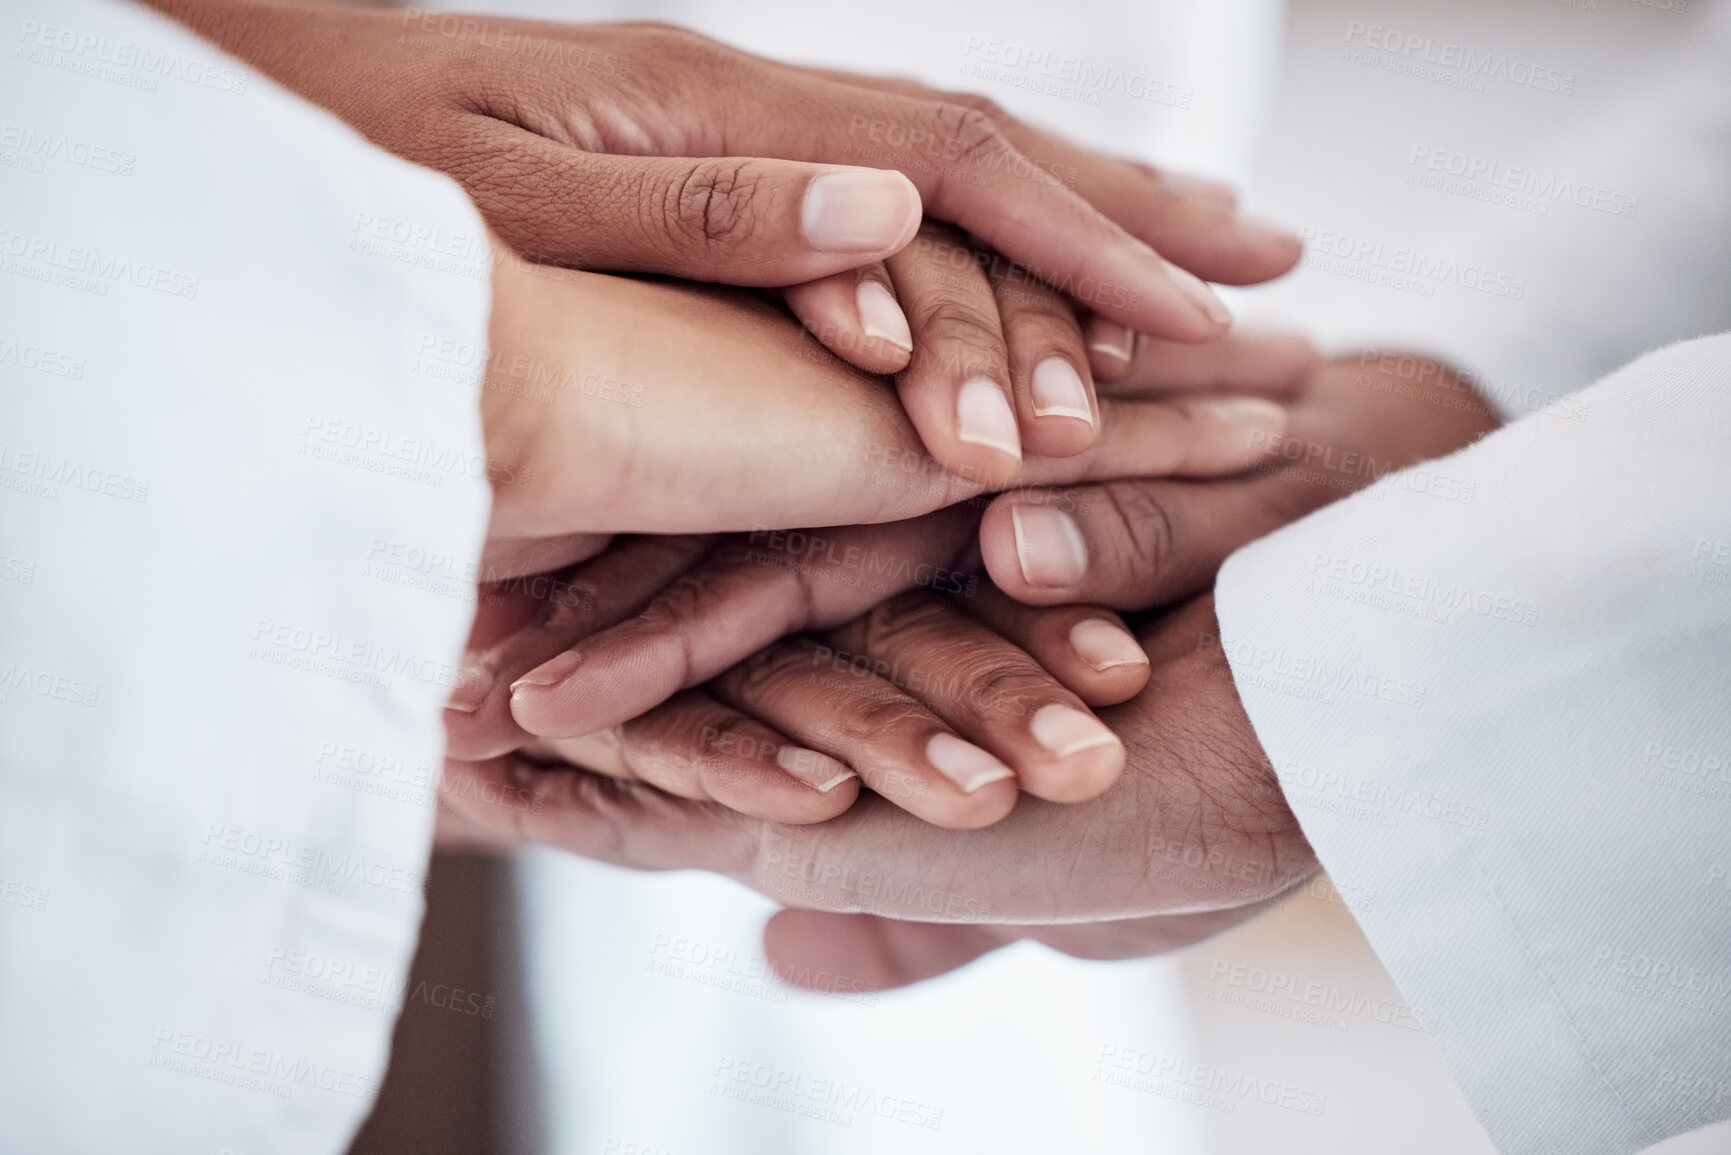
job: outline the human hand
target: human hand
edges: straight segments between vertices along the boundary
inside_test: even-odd
[[[1275,436],[1267,462],[1245,474],[1204,484],[1172,479],[1126,479],[1072,488],[1066,501],[1040,491],[1009,493],[994,500],[983,518],[980,542],[985,564],[995,584],[1020,601],[1041,605],[1088,601],[1128,610],[1166,604],[1208,588],[1226,557],[1241,546],[1375,481],[1387,473],[1454,451],[1497,427],[1501,421],[1461,374],[1426,358],[1368,353],[1323,363],[1303,392],[1289,401],[1289,429]],[[1102,399],[1174,394],[1168,349],[1143,342],[1132,373],[1101,389]],[[1181,374],[1205,386],[1220,359],[1196,356],[1210,350],[1188,350]]]
[[[1111,322],[1172,339],[1208,340],[1225,330],[1225,310],[1198,277],[1232,283],[1255,283],[1289,270],[1300,254],[1296,236],[1241,217],[1222,188],[1089,152],[1018,122],[986,101],[909,84],[794,67],[752,56],[683,30],[657,24],[564,24],[407,11],[391,12],[225,0],[150,0],[158,7],[303,96],[335,112],[381,147],[458,179],[497,234],[528,258],[590,269],[667,274],[697,281],[756,286],[794,286],[883,260],[911,240],[922,213],[958,226]]]
[[[916,517],[982,491],[987,481],[936,471],[910,485],[902,463],[927,461],[918,436],[884,381],[847,367],[820,349],[782,311],[741,291],[649,282],[504,261],[495,270],[488,370],[480,404],[496,493],[484,569],[491,577],[544,571],[570,562],[560,551],[613,532],[704,533],[761,527],[874,523]],[[1054,483],[1155,472],[1203,476],[1241,470],[1261,459],[1286,420],[1278,406],[1188,399],[1101,401],[1100,436],[1086,452],[1064,459],[1027,458],[1013,476],[1020,483]]]
[[[700,867],[727,874],[791,906],[929,922],[1025,926],[1220,914],[1166,928],[1180,937],[1230,923],[1310,876],[1316,864],[1239,701],[1217,640],[1211,599],[1204,597],[1160,618],[1141,634],[1152,667],[1146,686],[1131,701],[1096,712],[1123,740],[1129,756],[1121,778],[1097,798],[1069,805],[1024,798],[1006,818],[982,830],[962,831],[934,827],[882,798],[868,795],[832,821],[810,826],[776,824],[572,766],[556,767],[517,755],[476,762],[450,761],[441,788],[441,837],[468,845],[506,847],[525,841],[542,842],[615,863],[649,869]],[[1125,924],[1124,942],[1145,942],[1150,931]],[[910,952],[933,938],[913,930],[905,938]],[[856,943],[874,931],[860,922],[844,941]],[[605,749],[584,749],[581,757],[602,761]],[[687,758],[701,759],[701,751],[688,743]]]
[[[599,773],[645,781],[680,797],[718,802],[742,813],[774,821],[809,822],[832,817],[852,804],[862,783],[883,799],[937,826],[972,828],[998,821],[1015,805],[1019,790],[1057,802],[1082,802],[1109,787],[1123,767],[1123,744],[1088,709],[1125,700],[1139,690],[1147,674],[1146,659],[1116,615],[1091,606],[1032,610],[980,588],[958,597],[917,590],[894,597],[838,628],[785,639],[622,725],[568,739],[533,740],[523,750],[533,760],[576,760]],[[1095,656],[1104,643],[1115,659],[1102,665]]]
[[[584,589],[581,612],[550,605],[495,627],[484,611],[447,721],[454,754],[471,759],[503,754],[535,736],[568,737],[616,725],[704,681],[789,633],[835,627],[904,589],[950,587],[974,568],[979,503],[948,505],[975,489],[928,458],[891,414],[866,407],[883,392],[871,381],[861,403],[822,413],[820,393],[848,401],[858,378],[830,363],[815,391],[794,371],[792,391],[784,402],[752,401],[761,438],[786,418],[792,448],[784,453],[731,454],[695,483],[682,483],[678,473],[700,467],[703,444],[622,451],[648,489],[610,496],[614,514],[654,520],[649,527],[664,529],[669,508],[698,529],[726,528],[715,515],[718,496],[760,506],[748,537],[670,549],[644,541],[555,579],[560,589]],[[1193,397],[1170,403],[1105,398],[1106,433],[1086,455],[1061,461],[1027,460],[1021,472],[1028,482],[1058,477],[1171,472],[1221,434],[1189,417],[1220,402]],[[791,375],[788,364],[760,355],[788,338],[789,325],[767,323],[762,313],[742,312],[694,333],[673,316],[657,322],[637,344],[662,362],[684,341],[725,370],[735,342],[746,341],[748,377],[690,401],[694,417],[673,436],[713,435],[744,419],[729,389],[750,393]],[[1136,386],[1179,394],[1199,386],[1290,394],[1310,373],[1316,355],[1301,338],[1233,335],[1220,343],[1151,360]],[[494,575],[550,571],[578,558],[549,556],[569,539],[517,539],[514,551],[543,565],[498,558]],[[584,338],[605,346],[631,327],[631,311],[603,301],[580,310],[600,320]],[[902,521],[788,533],[762,526],[844,523],[850,513],[874,507],[885,516],[934,512]],[[1255,425],[1225,438],[1278,446],[1280,425]],[[829,494],[829,508],[787,510],[814,488]],[[765,471],[785,461],[803,486],[789,493],[781,470]],[[866,448],[833,459],[814,454],[851,442]],[[1060,489],[1039,495],[1070,509],[1077,495]],[[848,429],[868,415],[884,425],[852,437]],[[822,421],[826,438],[805,435],[801,420]],[[553,317],[534,329],[540,337],[562,322]],[[537,433],[549,429],[547,419],[530,412]],[[679,301],[656,296],[656,308]],[[562,516],[582,512],[575,500]]]

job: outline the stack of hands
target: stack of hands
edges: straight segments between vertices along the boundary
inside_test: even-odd
[[[1207,591],[1232,550],[1398,467],[1460,447],[1494,426],[1490,410],[1378,385],[1376,361],[1322,361],[1303,337],[1238,332],[1205,281],[1250,285],[1282,274],[1299,259],[1297,238],[1239,214],[1230,189],[1081,150],[970,96],[772,63],[662,25],[571,26],[191,0],[159,6],[391,150],[461,181],[496,235],[490,351],[481,402],[496,497],[466,673],[451,701],[439,834],[444,843],[503,847],[531,839],[637,868],[702,867],[731,875],[789,906],[768,929],[771,960],[787,974],[844,973],[874,987],[917,981],[1024,936],[1091,958],[1150,953],[1196,941],[1255,912],[1310,875],[1316,864],[1236,696]]]

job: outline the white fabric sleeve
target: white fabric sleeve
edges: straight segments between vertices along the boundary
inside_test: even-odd
[[[472,574],[489,509],[476,389],[450,372],[459,348],[472,363],[486,336],[489,267],[482,222],[456,185],[393,158],[171,23],[133,6],[79,0],[0,0],[0,601],[0,1147],[16,1152],[333,1153],[344,1149],[379,1084],[420,917],[442,745],[441,711],[473,610]]]
[[[1650,354],[1585,391],[1589,405],[1560,407],[1516,422],[1459,454],[1378,482],[1381,492],[1347,499],[1242,550],[1225,565],[1217,587],[1221,635],[1248,713],[1310,842],[1343,892],[1374,896],[1355,911],[1369,939],[1408,999],[1434,1026],[1434,1038],[1501,1152],[1618,1155],[1731,1115],[1731,334]]]

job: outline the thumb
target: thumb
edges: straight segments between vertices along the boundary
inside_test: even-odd
[[[511,246],[528,259],[598,271],[656,273],[698,281],[747,286],[785,286],[809,281],[886,258],[912,241],[923,214],[920,196],[912,181],[895,171],[746,157],[646,157],[584,152],[510,126],[505,139],[482,151],[473,165],[456,174],[490,225]]]

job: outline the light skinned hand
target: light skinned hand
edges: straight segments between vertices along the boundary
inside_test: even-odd
[[[570,562],[566,543],[617,532],[708,533],[776,526],[868,524],[913,518],[979,493],[985,482],[940,471],[909,486],[904,463],[927,460],[921,441],[888,383],[842,363],[817,345],[784,311],[746,292],[584,273],[502,259],[495,264],[488,376],[480,400],[495,484],[486,569],[489,575],[541,572]],[[1286,421],[1283,409],[1266,401],[1185,398],[1101,401],[1101,435],[1086,452],[1058,460],[1029,456],[1011,479],[1018,484],[1060,483],[1152,473],[1213,477],[1254,466]]]
[[[974,547],[983,495],[956,506],[945,505],[967,490],[921,450],[899,442],[873,448],[839,479],[867,494],[881,493],[904,509],[944,508],[904,521],[784,533],[766,519],[735,539],[705,545],[672,557],[652,543],[629,544],[627,556],[605,558],[562,578],[591,592],[569,612],[551,606],[471,647],[465,688],[452,698],[465,716],[447,715],[453,753],[471,759],[503,754],[533,736],[570,737],[625,722],[683,689],[691,689],[788,633],[836,627],[904,589],[954,587],[958,575],[979,570]],[[1138,376],[1114,389],[1182,394],[1201,385],[1289,394],[1314,371],[1317,356],[1306,341],[1284,334],[1259,334],[1196,347],[1204,362],[1174,361],[1169,374],[1150,348]],[[1133,474],[1164,469],[1169,461],[1155,423],[1148,422],[1146,441],[1125,446]],[[1022,499],[1051,501],[1059,511],[1080,517],[1090,490],[1021,490]],[[1115,420],[1102,441],[1082,457],[1049,464],[1031,458],[1023,472],[1076,468],[1118,443]],[[1258,427],[1245,434],[1272,448],[1282,443],[1276,427]],[[1124,403],[1108,396],[1102,404],[1108,414]]]

